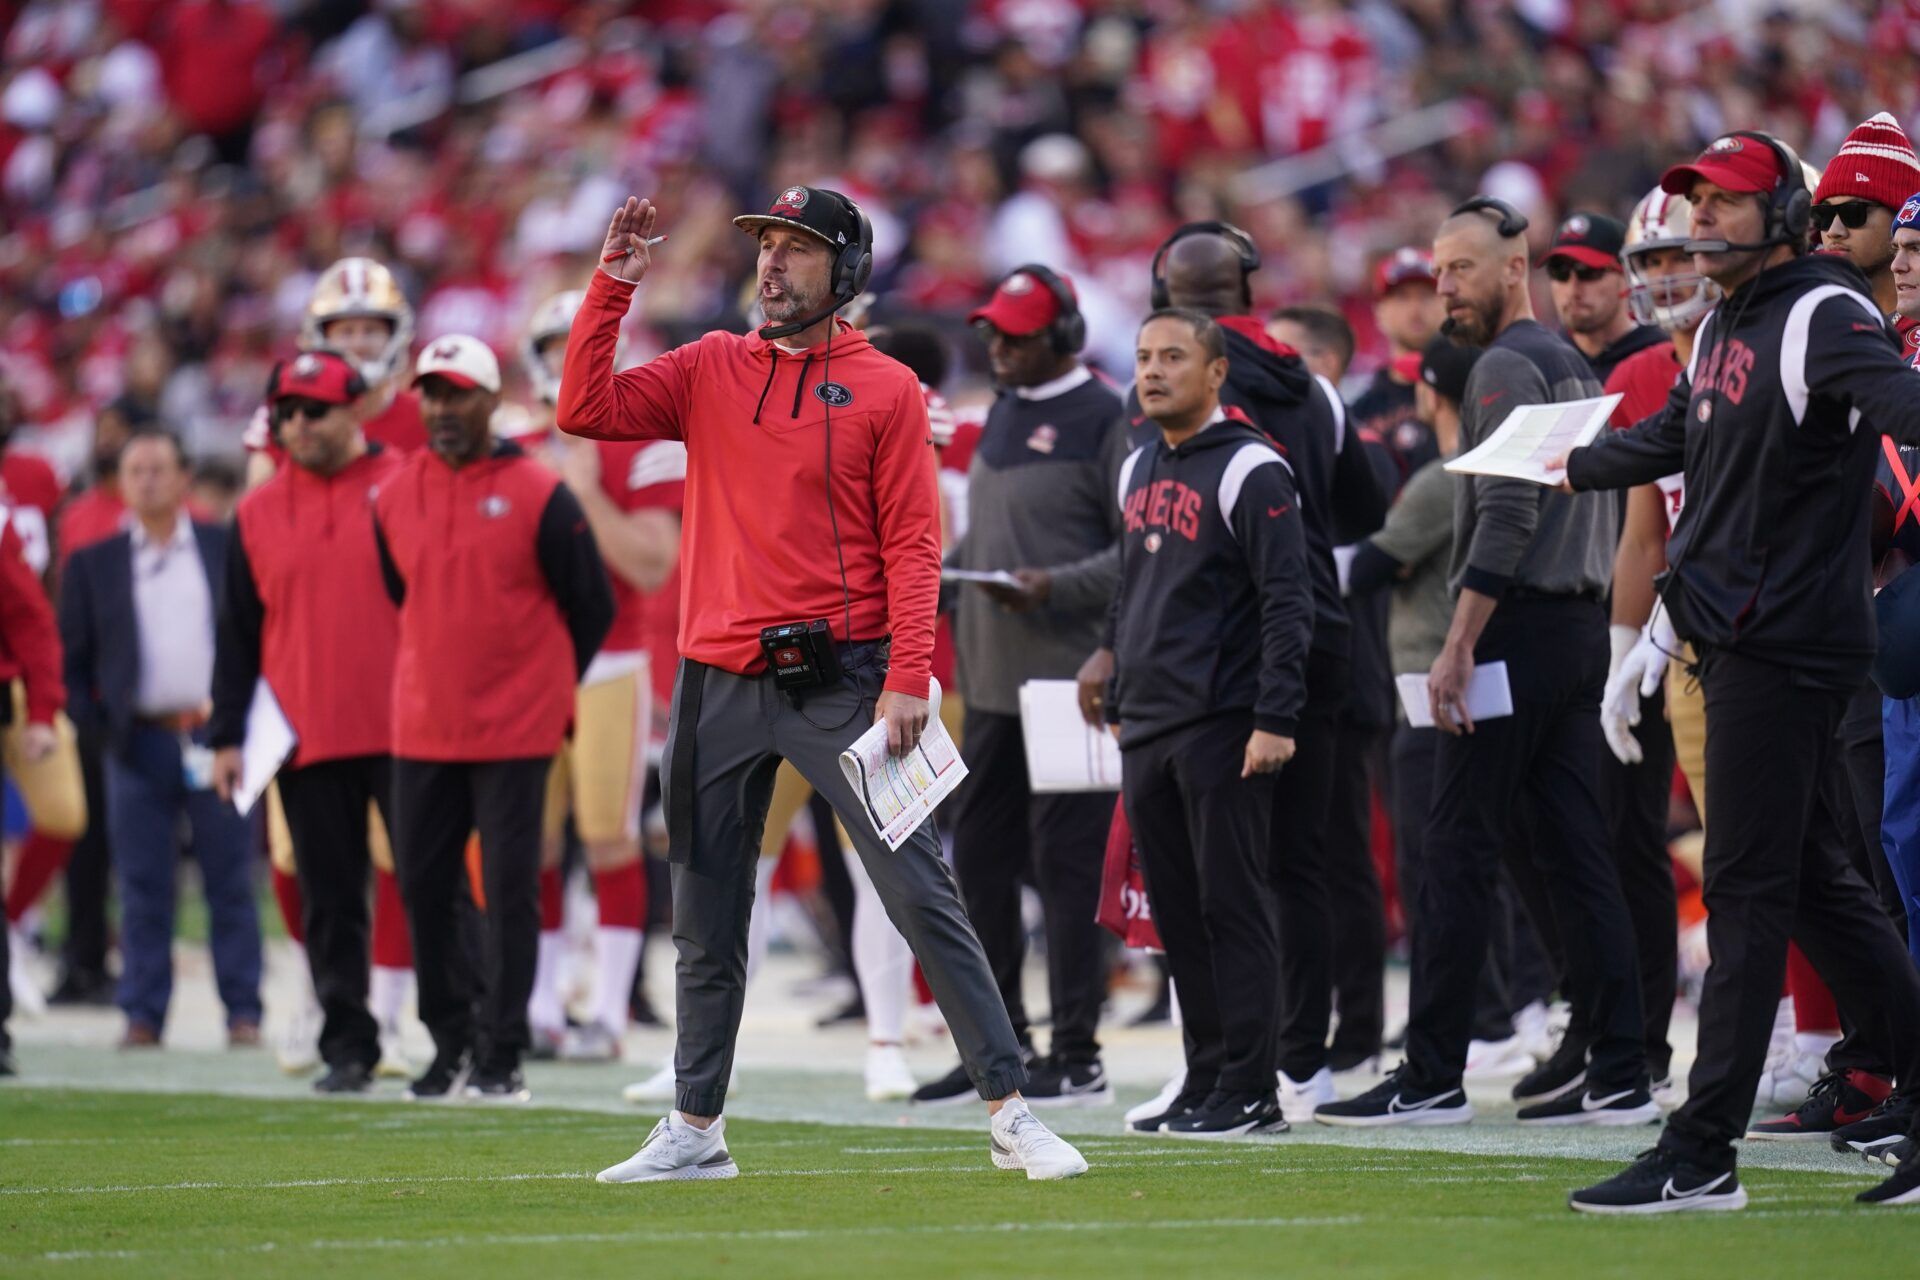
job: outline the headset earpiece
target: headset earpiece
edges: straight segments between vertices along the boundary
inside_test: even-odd
[[[1155,310],[1165,309],[1172,304],[1163,272],[1164,259],[1173,245],[1182,239],[1193,235],[1212,234],[1222,235],[1233,242],[1239,254],[1244,299],[1250,304],[1252,295],[1248,278],[1261,267],[1261,257],[1256,244],[1248,233],[1233,224],[1218,219],[1184,224],[1167,237],[1156,250],[1152,260],[1150,301]]]
[[[1807,187],[1804,172],[1799,161],[1785,145],[1771,135],[1757,131],[1736,131],[1725,136],[1745,138],[1763,144],[1774,154],[1781,175],[1769,194],[1766,238],[1793,246],[1797,251],[1807,245],[1811,224],[1812,193]]]
[[[864,291],[871,277],[873,266],[872,241],[872,227],[869,218],[859,206],[849,199],[842,197],[847,208],[858,220],[858,231],[856,241],[839,247],[836,253],[832,282],[833,294],[844,302]]]
[[[1063,356],[1075,354],[1084,349],[1086,338],[1086,323],[1076,299],[1056,272],[1042,264],[1028,263],[1014,268],[1003,280],[1024,274],[1037,281],[1052,294],[1056,302],[1056,314],[1046,330],[1053,353]]]

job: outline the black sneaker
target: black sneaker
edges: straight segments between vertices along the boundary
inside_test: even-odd
[[[1597,1214],[1648,1214],[1700,1210],[1737,1210],[1746,1207],[1747,1197],[1733,1168],[1718,1172],[1691,1164],[1657,1147],[1641,1153],[1634,1164],[1605,1181],[1569,1194],[1569,1206],[1575,1211]]]
[[[1290,1127],[1273,1092],[1228,1092],[1215,1090],[1197,1107],[1185,1115],[1163,1122],[1160,1131],[1170,1136],[1204,1139],[1226,1139],[1259,1134],[1280,1134],[1288,1132]]]
[[[816,1020],[816,1027],[822,1029],[862,1022],[867,1017],[863,997],[857,991],[845,1004]]]
[[[365,1064],[358,1062],[347,1062],[329,1066],[324,1075],[314,1082],[313,1089],[318,1094],[364,1094],[370,1092],[373,1086],[372,1072]]]
[[[978,1096],[976,1088],[963,1064],[956,1067],[946,1075],[922,1085],[914,1091],[910,1098],[910,1102],[926,1105],[952,1105],[970,1101]]]
[[[489,1102],[524,1103],[531,1101],[531,1093],[526,1085],[521,1071],[516,1067],[488,1067],[478,1069],[474,1072],[465,1089],[465,1097],[470,1100]]]
[[[1647,1087],[1634,1087],[1597,1096],[1586,1088],[1566,1092],[1552,1100],[1521,1108],[1517,1115],[1518,1123],[1539,1127],[1570,1126],[1619,1127],[1639,1125],[1657,1121],[1662,1113]]]
[[[1906,1159],[1898,1166],[1893,1174],[1880,1184],[1856,1195],[1857,1202],[1881,1206],[1896,1206],[1920,1204],[1920,1159]]]
[[[1032,1066],[1029,1083],[1020,1091],[1033,1108],[1109,1105],[1114,1101],[1114,1091],[1101,1063],[1097,1060],[1089,1063],[1065,1063],[1048,1058]]]
[[[1830,1073],[1821,1077],[1812,1087],[1805,1102],[1792,1113],[1775,1119],[1751,1124],[1745,1135],[1748,1140],[1781,1141],[1817,1140],[1871,1116],[1877,1107],[1888,1098],[1892,1087],[1887,1081],[1857,1069],[1851,1069],[1844,1073]]]
[[[1899,1090],[1891,1094],[1866,1117],[1833,1130],[1829,1139],[1833,1150],[1842,1154],[1857,1152],[1866,1155],[1889,1148],[1904,1139],[1912,1128],[1916,1110],[1920,1108],[1920,1094]]]
[[[111,1007],[114,1002],[114,982],[108,975],[88,970],[68,969],[47,998],[47,1003],[52,1006],[73,1007]]]
[[[1905,1137],[1892,1144],[1863,1152],[1863,1157],[1869,1162],[1879,1162],[1891,1167],[1897,1168],[1920,1154],[1920,1145],[1913,1137]]]
[[[660,1027],[665,1025],[662,1018],[651,1002],[649,997],[643,988],[637,986],[629,1002],[630,1021],[636,1026]]]
[[[1323,1124],[1344,1127],[1381,1127],[1399,1125],[1433,1126],[1469,1123],[1474,1117],[1473,1109],[1462,1089],[1458,1086],[1433,1092],[1410,1085],[1404,1065],[1392,1072],[1377,1086],[1351,1099],[1322,1105],[1315,1109],[1312,1119]]]
[[[1587,1045],[1568,1037],[1564,1037],[1549,1059],[1521,1078],[1512,1088],[1511,1095],[1515,1101],[1523,1103],[1540,1103],[1553,1100],[1582,1088],[1586,1084]]]
[[[454,1056],[437,1056],[426,1072],[412,1081],[404,1092],[404,1098],[414,1101],[447,1101],[459,1098],[468,1073],[468,1059],[465,1053]]]
[[[18,1072],[17,1065],[11,1053],[10,1049],[0,1048],[0,1078],[8,1078],[17,1076]]]
[[[1187,1117],[1199,1109],[1214,1092],[1209,1089],[1184,1090],[1177,1094],[1162,1112],[1145,1116],[1127,1124],[1127,1132],[1134,1134],[1156,1135],[1162,1132],[1164,1126]]]

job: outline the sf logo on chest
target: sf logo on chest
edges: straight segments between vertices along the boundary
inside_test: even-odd
[[[821,382],[813,388],[813,395],[829,407],[844,408],[853,403],[854,397],[850,389],[844,385],[836,382]]]
[[[508,498],[498,495],[487,495],[477,505],[478,512],[485,518],[490,520],[503,518],[512,510],[512,504]]]

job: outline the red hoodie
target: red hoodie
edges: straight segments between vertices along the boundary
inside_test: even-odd
[[[66,703],[60,644],[53,611],[39,578],[26,561],[24,546],[4,509],[0,507],[0,686],[19,678],[24,684],[28,722],[48,725]]]
[[[383,585],[371,511],[378,492],[405,464],[397,452],[375,449],[329,477],[289,464],[239,503],[222,594],[209,740],[214,747],[240,746],[256,679],[263,674],[298,737],[294,765],[388,753],[392,750],[391,688],[398,637],[398,614]]]
[[[891,633],[893,643],[886,689],[915,697],[927,697],[940,572],[937,482],[926,408],[918,381],[906,367],[874,350],[862,334],[841,323],[830,343],[792,354],[755,336],[714,332],[631,370],[613,373],[614,348],[635,287],[597,270],[572,325],[556,417],[563,432],[600,439],[671,438],[687,443],[688,469],[683,531],[680,651],[686,657],[744,675],[765,669],[758,634],[768,626],[827,618],[837,639],[871,641]],[[832,512],[823,480],[830,396]],[[843,558],[853,630],[848,637],[839,562]]]

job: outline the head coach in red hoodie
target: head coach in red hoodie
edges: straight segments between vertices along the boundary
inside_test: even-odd
[[[367,441],[362,425],[374,402],[360,372],[341,352],[308,351],[275,367],[267,401],[275,441],[289,462],[239,503],[221,594],[209,739],[216,752],[214,786],[227,799],[241,778],[241,749],[258,681],[270,687],[299,742],[277,777],[305,907],[306,952],[324,1019],[319,1048],[329,1069],[315,1087],[322,1093],[359,1093],[369,1088],[380,1053],[377,1022],[368,1010],[371,854],[366,813],[371,802],[390,820],[391,684],[398,638],[398,612],[383,588],[370,510],[378,492],[404,465],[398,453]]]
[[[916,377],[834,314],[865,288],[872,264],[870,224],[854,203],[835,191],[794,185],[764,212],[734,219],[757,244],[758,301],[769,325],[750,335],[717,331],[617,375],[613,366],[619,326],[649,265],[658,209],[631,197],[611,220],[602,258],[572,325],[556,415],[562,431],[600,439],[670,438],[687,444],[680,654],[663,782],[671,840],[674,933],[678,956],[677,1109],[658,1125],[639,1154],[599,1175],[612,1183],[735,1176],[720,1119],[740,1016],[756,856],[776,768],[784,757],[840,812],[890,916],[921,961],[978,1093],[990,1103],[994,1161],[1037,1178],[1073,1176],[1086,1164],[1034,1119],[1017,1093],[1027,1078],[1020,1047],[929,820],[899,849],[889,852],[861,811],[836,757],[871,724],[884,719],[895,752],[910,750],[926,723],[940,563],[937,480],[925,402]],[[831,634],[822,682],[782,693],[768,669],[762,631],[792,624]]]
[[[476,338],[454,335],[429,342],[415,366],[430,445],[383,485],[375,501],[376,534],[388,593],[399,607],[398,645],[392,684],[394,850],[414,946],[420,1014],[436,1041],[436,1059],[408,1091],[413,1098],[447,1098],[471,1069],[468,1097],[517,1101],[527,1097],[519,1066],[530,1040],[527,1016],[539,933],[538,878],[542,809],[548,771],[574,716],[575,687],[609,630],[614,612],[611,591],[591,529],[577,499],[551,470],[489,434],[489,420],[500,399],[500,370],[494,353]],[[485,916],[482,974],[469,973],[460,938],[460,918],[470,907],[462,851],[471,830],[480,834]]]

